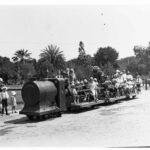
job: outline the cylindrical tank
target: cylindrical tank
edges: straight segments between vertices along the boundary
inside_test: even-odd
[[[56,108],[57,104],[56,96],[57,94],[57,89],[55,85],[52,81],[35,81],[31,82],[27,82],[23,87],[22,90],[22,97],[25,105],[24,106],[23,110],[20,112],[23,114],[31,115],[32,114],[39,114],[48,112],[55,108]]]

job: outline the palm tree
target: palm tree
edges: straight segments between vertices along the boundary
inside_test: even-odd
[[[51,69],[53,74],[56,70],[61,69],[64,67],[65,63],[65,58],[63,54],[63,51],[61,51],[58,49],[60,48],[54,45],[48,45],[45,49],[44,48],[40,54],[40,59],[41,59],[45,60],[46,64],[51,67]]]
[[[32,54],[27,51],[29,50],[20,49],[22,50],[18,50],[14,53],[14,57],[12,57],[12,60],[15,62],[17,71],[17,76],[18,80],[21,80],[21,65],[25,65],[26,61],[26,60],[30,60],[31,59],[30,56]]]
[[[12,57],[13,61],[16,62],[22,62],[20,63],[25,64],[26,60],[31,59],[30,56],[32,54],[27,51],[29,50],[20,49],[22,50],[18,50],[14,53],[14,57]]]

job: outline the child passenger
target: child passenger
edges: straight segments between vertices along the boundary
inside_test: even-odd
[[[10,93],[12,94],[11,98],[12,106],[12,113],[17,113],[16,110],[17,103],[16,100],[16,93],[17,92],[13,91]]]
[[[73,96],[74,100],[74,104],[79,104],[79,95],[78,94],[74,83],[72,83],[71,86],[71,92]]]

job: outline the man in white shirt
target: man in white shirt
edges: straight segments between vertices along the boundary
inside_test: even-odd
[[[126,82],[127,74],[126,75],[126,70],[123,70],[122,78],[123,82]]]
[[[127,75],[126,77],[127,81],[132,81],[133,80],[133,76],[131,75],[129,71],[128,70]]]
[[[6,111],[6,115],[9,115],[7,108],[7,104],[8,106],[7,101],[9,97],[7,90],[7,87],[3,86],[2,88],[2,92],[0,93],[0,97],[2,101],[2,116],[4,113],[4,109]]]

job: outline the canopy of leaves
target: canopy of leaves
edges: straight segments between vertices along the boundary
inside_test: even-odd
[[[6,82],[7,83],[8,82],[8,78],[15,78],[16,77],[15,66],[10,60],[10,59],[6,57],[1,57],[0,55],[0,77],[2,77],[5,83]]]
[[[22,80],[26,80],[36,74],[36,72],[33,64],[29,63],[28,63],[21,65],[20,72],[20,73]]]
[[[12,57],[12,59],[14,62],[18,62],[18,61],[22,63],[23,64],[25,64],[25,61],[30,59],[30,55],[32,54],[27,51],[29,50],[20,49],[22,50],[19,50],[14,53],[14,57]]]
[[[108,63],[111,63],[112,65],[115,64],[115,63],[118,58],[119,53],[114,49],[111,47],[106,47],[102,48],[100,47],[96,53],[97,54],[94,54],[95,65],[99,66],[103,66]]]
[[[37,64],[38,68],[37,66],[38,70],[38,73],[42,74],[42,76],[47,76],[47,75],[46,71],[47,72],[50,74],[52,74],[52,76],[58,71],[56,70],[63,69],[65,66],[65,58],[62,50],[61,52],[58,47],[53,45],[48,45],[48,47],[47,47],[43,50],[42,51],[40,54],[40,58]]]

